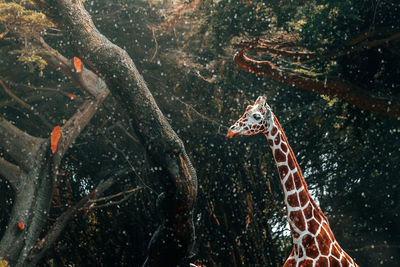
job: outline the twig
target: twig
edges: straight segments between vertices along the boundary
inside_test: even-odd
[[[48,91],[58,93],[67,97],[70,97],[69,93],[63,91],[58,89],[46,87],[38,87],[30,85],[17,83],[9,80],[1,79],[8,84],[10,84],[14,86],[19,86],[35,90]]]
[[[122,191],[118,193],[108,196],[95,199],[90,199],[89,202],[94,203],[102,201],[104,201],[115,198],[119,196],[124,194],[131,193],[138,190],[145,188],[140,186],[139,187],[133,188],[128,190]]]
[[[149,25],[149,27],[152,31],[153,38],[155,43],[155,51],[151,59],[149,60],[152,61],[153,61],[156,56],[156,55],[158,51],[158,44],[155,32],[154,27],[150,27]]]
[[[160,194],[157,192],[145,183],[141,176],[140,176],[131,162],[128,158],[124,151],[123,151],[120,149],[112,142],[105,136],[106,139],[114,148],[115,149],[122,154],[124,158],[130,167],[131,169],[135,174],[144,186],[153,192],[154,192],[158,195]]]
[[[70,221],[74,216],[83,206],[87,204],[90,199],[100,195],[109,188],[116,182],[118,177],[123,174],[127,170],[123,169],[113,174],[112,176],[100,182],[92,194],[87,195],[74,205],[60,215],[50,229],[43,238],[39,241],[37,243],[32,250],[29,256],[31,260],[31,266],[35,266],[38,261],[40,260],[43,255],[56,241],[61,233]]]
[[[143,187],[138,187],[129,190],[123,191],[113,195],[97,199],[91,199],[87,202],[94,203],[95,203],[118,197],[119,196],[124,194],[125,196],[121,199],[120,200],[107,203],[99,205],[93,204],[95,205],[89,205],[89,207],[82,207],[81,210],[88,210],[102,208],[120,204],[125,201],[129,199],[133,194],[135,191],[145,188]]]
[[[7,94],[18,103],[26,109],[30,111],[33,111],[33,114],[37,116],[49,129],[51,129],[53,128],[51,124],[37,111],[36,111],[34,107],[28,104],[21,99],[17,96],[9,89],[7,87],[1,79],[0,80],[0,84],[3,88],[6,94]]]
[[[222,128],[226,128],[226,129],[230,128],[220,123],[215,120],[204,115],[199,112],[191,105],[183,101],[178,98],[176,98],[177,101],[185,105],[188,111],[189,110],[190,110],[195,114],[204,120],[211,122],[213,125],[217,125],[218,126],[218,130],[217,133],[220,134],[221,127]]]

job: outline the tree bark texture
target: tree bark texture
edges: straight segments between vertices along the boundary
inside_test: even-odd
[[[39,240],[39,237],[46,222],[55,184],[59,164],[67,150],[95,114],[98,108],[108,95],[109,91],[102,80],[96,74],[84,69],[82,73],[68,73],[78,81],[85,77],[91,77],[80,83],[83,90],[95,96],[83,102],[76,112],[61,128],[62,133],[55,154],[50,153],[50,138],[37,138],[21,130],[5,119],[0,118],[0,149],[5,152],[7,158],[0,158],[1,175],[8,180],[14,191],[14,201],[7,228],[0,242],[0,258],[7,261],[12,266],[26,266],[30,264],[30,259],[34,256],[28,257]],[[59,54],[46,58],[57,67],[70,64],[66,59]],[[24,230],[16,226],[19,222],[24,224]],[[33,259],[38,260],[39,256]]]
[[[125,108],[133,122],[142,142],[147,148],[152,160],[161,166],[165,175],[165,191],[159,198],[159,205],[162,209],[163,218],[161,224],[154,234],[149,246],[149,254],[144,266],[176,266],[182,258],[190,252],[194,241],[193,209],[197,192],[197,180],[196,173],[185,151],[184,145],[167,121],[158,107],[143,78],[140,74],[131,58],[124,50],[112,43],[97,30],[80,0],[54,0],[42,1],[35,1],[45,14],[59,25],[70,38],[71,43],[77,52],[77,56],[88,66],[104,79],[112,94]]]

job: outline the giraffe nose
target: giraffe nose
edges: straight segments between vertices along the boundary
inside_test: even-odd
[[[230,127],[228,130],[227,137],[230,138],[234,137],[235,136],[240,135],[238,134],[240,133],[236,132],[231,131],[236,127],[234,126]]]
[[[236,128],[233,124],[230,128],[232,130]]]

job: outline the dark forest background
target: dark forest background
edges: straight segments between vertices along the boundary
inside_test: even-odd
[[[124,1],[86,0],[84,4],[99,31],[114,43],[127,51],[137,66],[164,115],[182,140],[197,172],[198,192],[195,208],[196,242],[190,257],[183,261],[182,267],[196,261],[208,266],[281,266],[291,251],[291,239],[286,225],[285,210],[277,171],[264,135],[231,139],[225,137],[228,128],[259,95],[264,95],[283,127],[312,192],[327,216],[338,241],[360,266],[397,266],[400,261],[400,133],[399,113],[375,112],[344,100],[327,89],[327,93],[306,90],[261,74],[248,72],[233,61],[234,54],[256,40],[257,47],[248,50],[253,59],[272,61],[285,72],[322,82],[333,77],[342,80],[350,91],[376,101],[386,101],[398,107],[400,98],[400,2],[387,0],[377,1],[356,0],[338,1],[176,1]],[[65,155],[58,174],[59,183],[53,197],[46,230],[60,214],[93,190],[98,183],[111,175],[118,175],[118,180],[104,195],[111,195],[139,188],[120,202],[116,200],[78,212],[58,240],[40,261],[39,266],[141,266],[145,259],[147,245],[160,219],[160,211],[156,204],[158,194],[162,192],[163,169],[148,158],[145,147],[134,134],[133,125],[125,111],[111,93]],[[48,66],[38,50],[23,41],[32,34],[41,34],[48,44],[71,60],[76,54],[63,32],[54,24],[27,18],[21,9],[39,11],[27,1],[14,1],[22,8],[13,15],[8,8],[11,1],[0,1],[0,96],[0,116],[32,135],[44,138],[49,137],[53,126],[62,125],[88,96],[83,94],[72,80]],[[9,183],[0,177],[0,237],[5,232],[13,204],[14,194]],[[300,60],[294,56],[285,56],[288,52],[313,55],[312,59]]]

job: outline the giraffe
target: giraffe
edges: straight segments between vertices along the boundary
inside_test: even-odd
[[[284,199],[287,210],[288,219],[293,243],[293,248],[283,267],[299,266],[311,267],[321,266],[359,267],[352,258],[340,247],[333,234],[330,228],[328,220],[320,208],[309,193],[307,185],[296,159],[294,153],[289,144],[285,134],[279,122],[267,103],[265,96],[259,96],[253,105],[249,105],[241,118],[228,129],[227,137],[230,138],[239,135],[251,135],[263,133],[266,137],[273,154],[278,171],[284,195]]]

